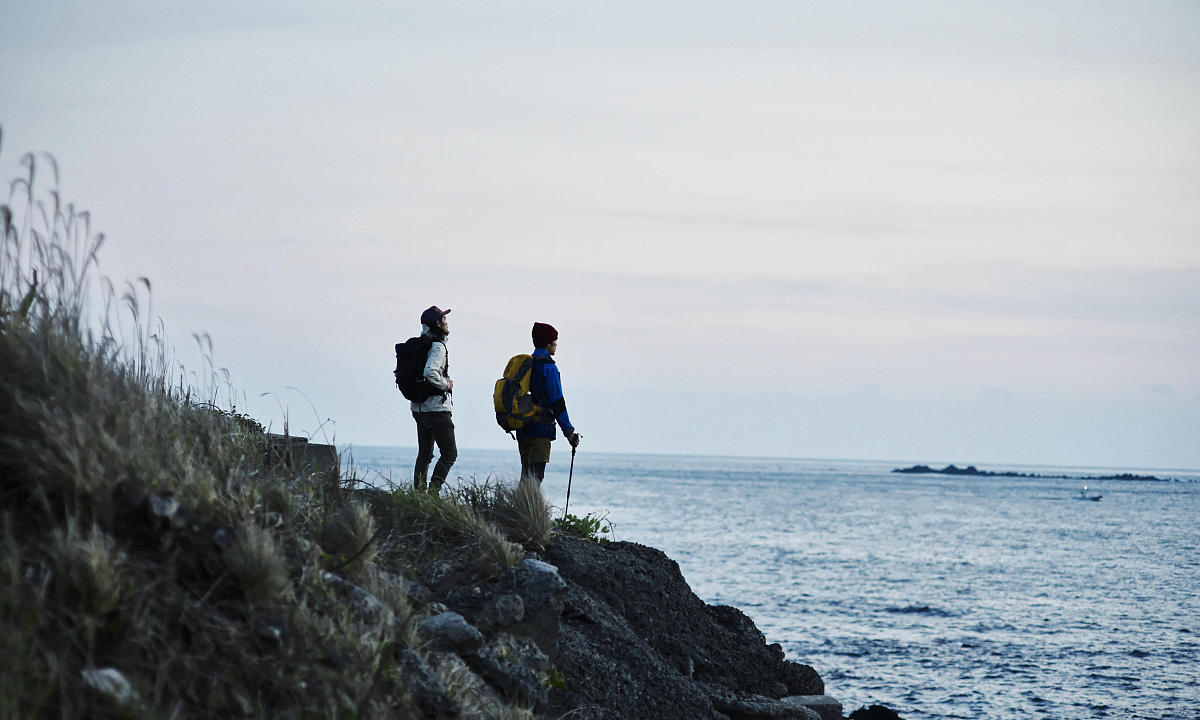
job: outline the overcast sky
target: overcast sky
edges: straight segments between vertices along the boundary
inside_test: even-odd
[[[108,235],[100,269],[115,280],[150,277],[154,305],[182,359],[197,370],[192,333],[207,332],[243,398],[238,406],[281,430],[284,407],[293,432],[318,432],[352,445],[414,445],[413,422],[392,380],[393,344],[417,332],[421,309],[452,307],[450,353],[460,447],[511,447],[491,414],[491,386],[511,354],[528,351],[532,321],[550,322],[561,331],[558,359],[571,414],[589,450],[1141,467],[1200,467],[1200,8],[1195,2],[465,3],[117,2],[8,2],[0,29],[0,167],[10,180],[24,151],[51,151],[60,162],[62,191]]]

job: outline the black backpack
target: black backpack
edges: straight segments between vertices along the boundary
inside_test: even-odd
[[[396,359],[396,368],[394,372],[396,384],[406,399],[419,403],[434,395],[443,394],[443,392],[431,386],[423,376],[424,370],[433,339],[425,335],[420,335],[395,345]]]

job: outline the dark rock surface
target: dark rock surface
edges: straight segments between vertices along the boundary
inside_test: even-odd
[[[777,701],[785,695],[823,695],[823,682],[811,667],[786,660],[779,645],[769,645],[750,619],[734,607],[705,605],[691,590],[674,562],[659,550],[633,543],[600,544],[562,536],[545,553],[546,561],[556,566],[567,585],[556,663],[565,676],[567,690],[556,693],[551,703],[558,712],[590,705],[604,707],[609,718],[685,719],[755,717],[803,718],[806,711]]]
[[[808,709],[821,720],[841,720],[843,716],[841,703],[835,698],[824,695],[808,696],[792,696],[784,699],[784,702]]]
[[[505,658],[508,653],[500,652],[488,645],[473,654],[464,656],[464,660],[471,669],[509,700],[524,707],[529,707],[538,712],[545,712],[547,701],[547,692],[540,681],[537,671],[544,668],[530,662],[527,656],[520,656],[518,663]]]
[[[476,627],[487,634],[500,631],[529,638],[547,653],[553,652],[557,642],[567,584],[554,566],[531,558],[526,558],[515,566],[507,569],[491,582],[463,586],[450,591],[445,598],[446,605],[468,619]]]
[[[430,648],[436,651],[448,651],[463,655],[477,652],[484,646],[485,638],[479,630],[467,623],[466,619],[457,613],[448,611],[426,618],[418,624],[418,633]]]
[[[430,717],[457,717],[455,696],[444,683],[459,665],[500,702],[532,709],[539,717],[608,720],[817,720],[832,705],[821,698],[811,707],[796,703],[796,696],[824,696],[824,683],[812,667],[786,660],[779,644],[769,644],[747,615],[733,607],[707,605],[691,591],[676,562],[657,549],[629,542],[602,543],[561,535],[538,557],[532,556],[491,576],[478,575],[459,585],[432,588],[398,576],[380,575],[403,590],[419,616],[417,627],[424,651],[397,648],[394,658],[398,681],[408,698],[408,712]],[[236,592],[220,580],[226,574],[223,556],[235,529],[196,521],[170,497],[125,492],[114,502],[122,536],[143,552],[169,554],[181,579],[196,584],[212,597]],[[362,625],[384,635],[394,631],[396,617],[378,598],[342,576],[327,570],[321,576],[340,606],[349,609]],[[286,617],[263,616],[252,622],[255,647],[276,648],[290,632]],[[332,654],[326,661],[337,665],[352,660]],[[308,543],[297,551],[319,553],[320,549]]]

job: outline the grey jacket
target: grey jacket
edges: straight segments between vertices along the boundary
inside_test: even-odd
[[[448,355],[445,338],[433,340],[422,376],[428,381],[431,386],[445,391],[449,386],[448,365]],[[443,394],[432,395],[421,403],[410,402],[411,412],[452,412],[452,390]],[[432,332],[428,326],[422,324],[422,335],[432,336]]]

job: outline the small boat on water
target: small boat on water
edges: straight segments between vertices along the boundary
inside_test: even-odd
[[[1080,491],[1076,499],[1080,500],[1095,501],[1101,500],[1102,494],[1095,492],[1089,492],[1088,488],[1085,484]]]

